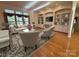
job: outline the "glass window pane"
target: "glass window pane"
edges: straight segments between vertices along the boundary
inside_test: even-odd
[[[8,21],[15,21],[15,16],[7,16]]]
[[[22,17],[20,17],[16,16],[17,24],[19,26],[23,25],[23,22]]]
[[[23,15],[29,15],[29,13],[27,13],[23,12]]]
[[[27,21],[28,23],[28,17],[24,17],[24,21]]]
[[[28,25],[30,23],[26,22],[24,23]]]
[[[22,17],[20,17],[16,16],[17,21],[22,21]]]
[[[10,24],[8,25],[15,25],[15,22],[11,21],[7,22]]]
[[[17,26],[22,26],[23,24],[23,22],[17,22]]]
[[[15,17],[13,16],[7,16],[8,21],[9,25],[15,25]]]
[[[8,13],[14,13],[14,10],[5,9],[5,12]]]
[[[22,14],[22,12],[20,11],[16,11],[16,14]]]
[[[29,23],[29,18],[28,17],[24,17],[24,21],[27,26]]]

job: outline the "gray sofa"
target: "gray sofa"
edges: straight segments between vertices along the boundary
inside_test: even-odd
[[[54,34],[54,29],[53,31],[54,27],[55,26],[51,26],[47,28],[44,29],[46,30],[43,30],[43,35],[42,33],[41,38],[42,38],[48,39],[54,35],[51,34]]]
[[[7,30],[0,30],[0,48],[2,48],[8,46],[9,46],[9,31]]]

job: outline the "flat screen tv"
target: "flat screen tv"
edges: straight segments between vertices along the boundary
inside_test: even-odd
[[[49,16],[51,17],[46,17],[46,22],[53,22],[53,16]]]

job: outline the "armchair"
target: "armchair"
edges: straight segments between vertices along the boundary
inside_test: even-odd
[[[20,32],[20,37],[22,41],[25,48],[25,52],[27,47],[28,48],[31,47],[29,48],[33,47],[37,48],[37,47],[39,40],[39,32],[37,31],[33,31],[35,32]]]

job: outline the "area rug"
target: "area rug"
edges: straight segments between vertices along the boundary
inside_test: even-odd
[[[32,52],[36,50],[37,49],[30,49],[26,50],[29,52],[25,52],[22,41],[20,38],[19,34],[15,34],[15,35],[10,36],[10,48],[9,46],[7,47],[1,48],[0,51],[0,57],[29,57],[29,56]],[[43,40],[40,40],[39,47],[38,48],[44,43],[48,40],[44,39],[41,39]]]

